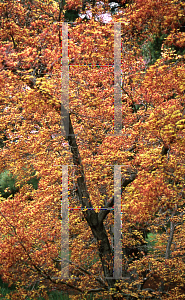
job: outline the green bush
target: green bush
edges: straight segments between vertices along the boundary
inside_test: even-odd
[[[6,170],[0,174],[0,193],[3,198],[7,198],[11,195],[15,196],[13,195],[19,191],[19,189],[17,186],[16,188],[16,177],[13,177],[13,176],[9,170]],[[38,183],[40,179],[41,178],[34,177],[27,181],[27,184],[31,184],[35,190],[38,189]],[[34,170],[33,173],[30,175],[33,176],[35,175],[35,171]]]
[[[12,194],[13,196],[18,190],[19,189],[15,187],[15,183],[16,181],[12,174],[11,174],[9,170],[5,170],[4,172],[0,174],[0,192],[2,196],[2,197],[7,198]],[[5,190],[8,189],[7,191]]]
[[[152,37],[152,41],[149,42],[145,42],[142,46],[142,53],[144,57],[148,62],[149,59],[149,65],[153,65],[156,61],[156,60],[160,58],[161,54],[161,47],[165,38],[168,35],[163,34],[159,36],[155,36],[155,35]]]
[[[156,234],[154,233],[148,233],[147,236],[146,240],[147,244],[147,247],[149,252],[153,252],[155,248],[156,240]]]

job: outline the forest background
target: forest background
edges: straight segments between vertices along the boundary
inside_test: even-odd
[[[0,218],[0,254],[1,296],[5,299],[63,299],[62,293],[66,292],[71,299],[167,299],[185,299],[184,277],[185,265],[184,185],[185,175],[185,67],[184,1],[173,0],[120,0],[115,11],[108,1],[74,1],[6,0],[0,2],[1,23],[0,32],[1,43],[0,60],[0,143],[0,185],[1,195]],[[112,226],[114,222],[113,210],[100,210],[100,208],[114,208],[114,165],[121,165],[122,257],[122,279],[106,279],[113,276],[114,248]],[[61,182],[63,165],[69,165],[69,223],[70,279],[61,279]],[[114,22],[121,22],[121,53],[122,127],[119,135],[114,134],[115,107],[114,98]],[[61,109],[65,111],[62,102],[61,75],[62,26],[64,22],[76,22],[68,24],[69,88],[69,135],[66,135],[65,117],[61,120]],[[72,209],[80,206],[90,209],[84,211]]]

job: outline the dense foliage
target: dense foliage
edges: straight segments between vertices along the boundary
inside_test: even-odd
[[[81,299],[85,294],[93,292],[95,298],[101,295],[103,299],[184,299],[185,241],[184,205],[185,201],[184,185],[185,177],[185,62],[184,1],[173,0],[120,0],[117,13],[111,15],[112,22],[103,22],[102,15],[111,11],[108,0],[102,3],[72,0],[64,1],[33,0],[19,1],[6,0],[0,2],[1,23],[0,34],[0,174],[1,203],[0,208],[0,275],[5,282],[16,287],[9,295],[9,299],[37,299],[40,295],[47,299],[49,291],[53,290],[73,292],[72,299]],[[100,208],[114,208],[114,165],[122,165],[121,172],[122,193],[121,197],[122,223],[123,279],[115,280],[105,278],[113,276],[113,262],[114,256],[112,228],[114,220],[113,210],[100,210]],[[61,279],[61,189],[62,165],[69,165],[69,225],[70,279]],[[119,135],[114,134],[114,22],[121,22],[122,118],[122,129]],[[61,81],[62,21],[75,21],[75,25],[68,24],[69,36],[68,40],[69,48],[69,133],[74,135],[65,136],[66,128],[61,119],[62,98]],[[90,208],[86,210],[75,210],[76,206]],[[78,17],[80,13],[84,14],[91,10],[84,18]]]

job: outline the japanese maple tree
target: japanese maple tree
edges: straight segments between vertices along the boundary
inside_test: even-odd
[[[40,295],[47,299],[49,290],[75,291],[74,299],[81,299],[83,294],[93,292],[96,298],[98,292],[103,298],[122,299],[184,299],[184,250],[185,246],[184,231],[185,129],[184,64],[184,2],[165,0],[157,1],[120,1],[120,12],[112,17],[112,22],[104,24],[100,15],[108,10],[108,0],[101,5],[93,1],[91,11],[93,16],[87,20],[78,18],[74,25],[68,24],[69,64],[69,127],[66,129],[66,111],[62,101],[61,78],[62,24],[65,19],[66,10],[74,9],[87,11],[91,4],[72,1],[21,1],[16,2],[8,0],[0,3],[1,20],[0,83],[1,99],[0,132],[3,145],[0,151],[0,171],[9,170],[16,178],[16,186],[19,191],[6,199],[1,196],[0,219],[0,272],[2,279],[10,284],[16,284],[17,289],[10,294],[10,299],[37,299]],[[122,165],[121,190],[123,270],[122,279],[112,280],[114,256],[112,226],[114,222],[114,165]],[[69,165],[69,221],[70,279],[61,279],[61,182],[63,165]],[[120,135],[114,134],[114,22],[121,22],[121,49],[122,129]],[[161,39],[160,57],[154,61],[151,48],[157,38]],[[152,232],[155,237],[155,249],[148,250],[145,239],[147,232]],[[40,179],[37,190],[27,183],[34,175]],[[61,109],[65,114],[61,117]],[[64,134],[69,130],[69,135]]]

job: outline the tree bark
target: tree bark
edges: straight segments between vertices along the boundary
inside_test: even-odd
[[[73,128],[70,115],[62,104],[63,120],[64,128],[65,132],[69,132],[69,134],[65,137],[69,144],[73,157],[73,163],[77,166],[76,170],[77,180],[77,196],[83,208],[87,208],[87,210],[83,210],[83,214],[87,222],[90,227],[93,234],[98,243],[98,248],[99,254],[101,261],[106,282],[107,282],[109,289],[114,287],[115,281],[113,277],[113,254],[103,222],[105,218],[110,211],[111,210],[101,210],[100,213],[96,213],[93,209],[92,205],[90,201],[90,197],[88,192],[84,172],[83,167],[80,155]],[[122,186],[125,187],[136,178],[136,173],[132,173],[129,179],[122,179]],[[114,195],[105,207],[105,208],[114,206]],[[69,126],[69,129],[66,127]]]

